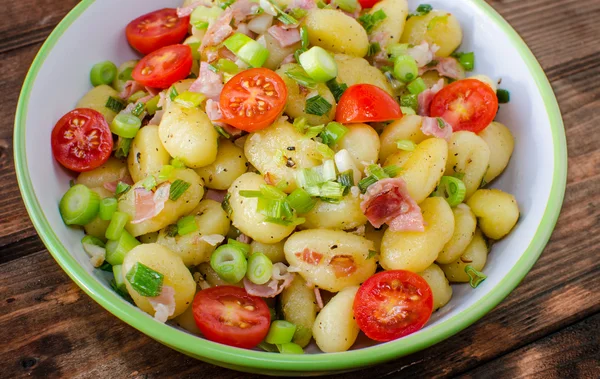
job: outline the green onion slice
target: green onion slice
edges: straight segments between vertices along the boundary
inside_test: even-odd
[[[317,95],[306,99],[305,112],[309,114],[318,115],[316,116],[321,116],[327,113],[331,110],[332,106],[329,102],[320,95]]]
[[[109,96],[105,105],[105,107],[111,110],[116,113],[118,113],[125,109],[126,105],[123,101],[117,98],[110,96]]]
[[[373,13],[366,13],[359,17],[358,20],[367,32],[368,34],[382,21],[387,17],[386,13],[381,9]]]
[[[486,275],[472,267],[471,265],[467,265],[465,268],[465,272],[466,272],[470,279],[470,284],[472,288],[477,288],[487,277]]]
[[[182,236],[196,231],[200,228],[199,227],[197,223],[194,215],[188,215],[178,220],[177,223],[178,234]]]
[[[219,247],[211,254],[210,265],[217,274],[224,280],[229,283],[238,283],[246,275],[247,267],[247,260],[242,250],[232,245],[227,244]]]
[[[66,225],[85,225],[92,221],[96,216],[99,210],[100,198],[98,194],[82,184],[76,184],[68,190],[62,198],[59,204],[59,210],[62,218]]]
[[[278,350],[282,354],[304,354],[304,352],[301,346],[297,344],[290,342],[288,343],[280,344],[276,345]]]
[[[118,196],[123,194],[127,192],[131,187],[129,184],[119,181],[117,184],[115,192],[115,195]]]
[[[440,183],[437,188],[432,194],[434,196],[444,197],[452,208],[460,204],[464,200],[466,193],[466,187],[462,180],[452,176],[443,176],[440,181]]]
[[[400,140],[396,143],[398,149],[411,152],[415,150],[417,145],[412,141],[410,140]]]
[[[400,99],[400,104],[402,107],[406,107],[411,108],[416,111],[417,110],[418,110],[418,95],[408,94],[406,95],[402,95]]]
[[[171,184],[170,189],[169,199],[173,201],[175,201],[179,199],[191,185],[189,182],[184,181],[180,179],[177,179]]]
[[[110,85],[115,79],[117,75],[117,68],[115,64],[109,61],[103,61],[105,62],[98,63],[93,66],[90,72],[90,80],[93,86],[106,85]]]
[[[324,49],[318,46],[314,46],[299,56],[299,62],[308,75],[317,82],[326,82],[336,77],[338,72],[337,64],[332,56]]]
[[[250,281],[256,284],[261,285],[267,283],[271,279],[273,263],[271,261],[265,254],[258,252],[251,255],[248,260],[246,276]]]
[[[408,55],[402,55],[395,58],[394,63],[394,68],[393,73],[396,78],[404,82],[409,82],[416,78],[419,72],[418,67],[416,61],[412,56]]]
[[[174,102],[179,104],[187,108],[195,108],[199,106],[207,98],[204,94],[196,92],[185,91],[177,96],[174,100]]]
[[[117,210],[118,204],[116,198],[112,197],[108,197],[101,200],[99,206],[99,211],[98,215],[100,219],[106,221],[110,221],[113,215]]]
[[[140,262],[136,262],[131,269],[127,272],[126,277],[132,288],[142,296],[147,297],[155,297],[161,294],[164,279],[164,275],[143,264]]]
[[[502,104],[509,103],[510,101],[510,92],[507,90],[503,89],[499,89],[498,88],[497,93],[498,102]]]
[[[175,170],[175,167],[171,165],[163,165],[160,170],[158,176],[158,182],[163,182],[169,180],[173,174]]]
[[[424,81],[421,77],[418,77],[418,78],[414,80],[407,85],[407,88],[411,94],[415,95],[419,94],[427,89],[427,87]]]
[[[297,82],[300,85],[307,88],[314,88],[318,82],[311,77],[310,77],[302,67],[298,65],[291,68],[286,71],[285,75]]]
[[[249,244],[238,241],[234,239],[229,238],[227,244],[231,245],[242,250],[244,254],[246,257],[250,255],[251,246]]]
[[[323,143],[324,143],[331,147],[338,143],[348,132],[348,128],[340,123],[336,122],[331,122],[327,124],[327,125],[320,134]]]
[[[110,128],[111,132],[115,134],[124,138],[131,138],[135,137],[137,133],[141,126],[141,120],[137,117],[132,114],[127,114],[121,113],[117,114],[111,123]]]
[[[130,218],[129,214],[123,212],[115,211],[112,216],[111,220],[107,228],[105,233],[105,237],[110,240],[118,240],[124,231],[126,225]]]
[[[120,237],[116,240],[109,240],[106,245],[106,258],[105,260],[113,266],[122,264],[124,259],[125,255],[136,246],[140,245],[139,241],[126,231],[122,231]]]
[[[306,213],[313,209],[317,202],[318,201],[309,195],[304,189],[300,188],[296,188],[293,192],[288,195],[287,200],[288,204],[299,214]]]
[[[157,185],[158,184],[155,177],[152,175],[148,175],[141,183],[141,185],[148,191],[152,191]]]
[[[284,320],[277,320],[273,321],[271,325],[267,335],[265,338],[265,342],[271,344],[283,344],[290,343],[296,331],[296,325]]]
[[[328,87],[334,96],[334,97],[337,103],[340,99],[342,95],[346,90],[349,87],[344,83],[338,83],[335,78],[326,83]]]

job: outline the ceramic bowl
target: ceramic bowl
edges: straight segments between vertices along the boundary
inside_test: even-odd
[[[147,335],[187,355],[218,365],[239,370],[277,375],[306,375],[361,368],[403,356],[435,344],[465,328],[487,313],[513,290],[534,264],[549,239],[561,207],[566,181],[566,147],[564,129],[555,96],[539,64],[516,32],[484,0],[429,0],[434,7],[450,11],[458,17],[464,30],[462,50],[476,52],[476,72],[502,79],[501,87],[511,91],[511,103],[501,106],[498,119],[512,130],[516,141],[514,154],[507,170],[491,185],[516,195],[522,216],[513,232],[506,238],[494,245],[485,269],[488,279],[474,291],[469,285],[455,285],[452,301],[435,314],[422,330],[399,340],[381,344],[372,344],[360,341],[348,352],[328,354],[318,353],[316,348],[309,348],[306,355],[286,355],[239,349],[208,341],[166,324],[162,324],[118,296],[110,287],[108,274],[93,268],[80,243],[82,232],[66,227],[60,218],[57,203],[69,186],[70,174],[52,159],[50,135],[55,122],[65,113],[73,108],[79,98],[90,89],[89,70],[94,63],[107,60],[119,63],[137,57],[124,38],[124,27],[131,20],[151,10],[180,5],[179,0],[83,0],[57,27],[40,50],[25,81],[18,105],[14,136],[16,170],[22,195],[31,218],[40,236],[58,263],[81,288],[108,311]],[[421,1],[409,0],[413,10]]]

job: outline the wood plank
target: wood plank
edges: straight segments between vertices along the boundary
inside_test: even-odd
[[[488,378],[493,377],[518,379],[519,378],[590,378],[597,377],[600,370],[600,353],[598,332],[600,328],[600,314],[596,314],[580,322],[542,339],[536,343],[525,347],[468,372],[460,377],[465,378]]]

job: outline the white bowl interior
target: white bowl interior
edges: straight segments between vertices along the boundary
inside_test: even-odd
[[[516,195],[521,211],[521,218],[511,235],[493,246],[485,270],[488,279],[474,291],[469,285],[453,285],[454,294],[450,303],[434,314],[426,328],[442,323],[484,298],[507,274],[519,259],[531,241],[541,220],[549,198],[554,168],[554,154],[550,123],[542,97],[524,61],[507,36],[478,8],[469,1],[429,0],[434,7],[450,11],[458,17],[464,30],[464,41],[460,51],[476,51],[476,73],[485,74],[495,79],[502,79],[501,87],[510,90],[512,102],[502,106],[497,119],[510,128],[516,139],[515,151],[508,169],[491,185]],[[164,7],[176,7],[181,3],[177,0],[105,0],[95,2],[66,30],[43,64],[31,91],[26,118],[26,145],[27,165],[37,199],[59,239],[84,268],[90,272],[107,287],[109,275],[93,268],[81,246],[82,232],[64,226],[58,211],[58,202],[67,189],[72,176],[53,159],[50,144],[51,131],[56,121],[65,113],[72,109],[80,97],[90,89],[89,70],[94,63],[110,60],[118,64],[137,56],[124,39],[124,28],[129,21],[146,12]],[[422,1],[409,0],[412,10]],[[361,340],[355,348],[371,343]],[[141,317],[150,317],[137,309]]]

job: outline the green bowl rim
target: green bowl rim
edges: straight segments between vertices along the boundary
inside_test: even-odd
[[[531,243],[512,269],[490,292],[487,296],[455,316],[416,335],[408,336],[399,340],[367,348],[339,353],[294,355],[283,355],[236,348],[216,343],[197,337],[156,321],[141,311],[135,310],[115,293],[103,285],[80,265],[61,243],[45,216],[35,195],[27,167],[25,136],[25,125],[28,103],[33,84],[46,57],[66,30],[95,0],[83,0],[69,12],[50,35],[36,56],[25,80],[19,99],[15,121],[14,142],[14,154],[17,177],[25,205],[36,230],[54,258],[63,269],[86,293],[107,310],[131,326],[162,343],[194,357],[226,365],[255,370],[272,370],[296,372],[311,372],[353,369],[391,360],[421,350],[445,339],[471,325],[501,302],[522,280],[538,258],[550,237],[559,215],[566,187],[567,165],[567,151],[564,127],[559,107],[551,86],[540,65],[521,37],[494,9],[483,0],[469,0],[499,26],[510,39],[523,58],[540,91],[551,123],[554,157],[554,173],[550,195],[542,220]]]

